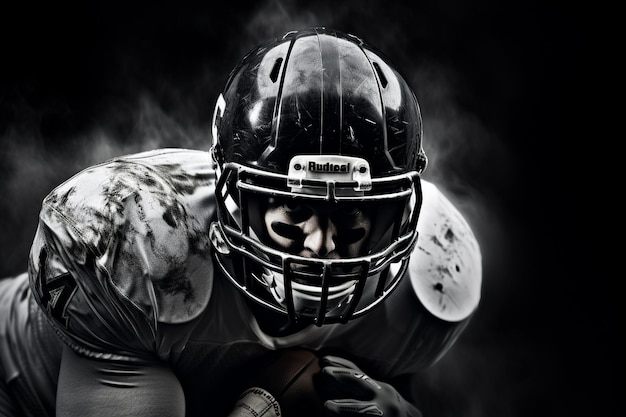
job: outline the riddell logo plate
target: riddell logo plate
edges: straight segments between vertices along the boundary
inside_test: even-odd
[[[303,187],[303,180],[310,180],[331,183],[342,183],[351,184],[349,187],[356,191],[363,191],[368,190],[371,186],[371,177],[369,164],[365,159],[338,155],[299,155],[292,158],[289,165],[288,180],[289,185],[295,190]],[[323,184],[319,185],[326,188]]]

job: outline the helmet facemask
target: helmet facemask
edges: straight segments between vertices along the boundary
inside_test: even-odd
[[[291,159],[290,167],[300,167],[295,174],[293,168],[288,175],[275,174],[236,163],[226,163],[217,185],[219,221],[212,226],[212,233],[223,243],[217,257],[219,265],[235,285],[255,301],[275,311],[288,315],[292,322],[306,321],[318,324],[344,322],[360,316],[375,306],[394,289],[403,273],[417,236],[416,225],[421,199],[417,173],[374,179],[366,174],[370,167],[365,160],[350,157],[301,155]],[[333,250],[329,253],[314,253],[305,247],[302,226],[313,212],[322,219],[333,224],[334,234]],[[336,167],[349,166],[350,172],[317,171],[307,169],[315,164],[324,168],[329,162]]]

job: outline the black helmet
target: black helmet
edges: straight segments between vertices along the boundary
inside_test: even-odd
[[[211,149],[218,175],[218,221],[210,227],[219,265],[235,285],[254,300],[275,311],[285,313],[294,321],[309,321],[317,324],[343,322],[369,311],[394,289],[405,271],[408,259],[417,239],[416,223],[421,203],[419,176],[428,162],[421,145],[422,127],[421,115],[415,95],[404,79],[379,52],[355,36],[324,28],[316,28],[292,32],[254,49],[234,68],[216,105],[213,121],[213,145]],[[366,203],[393,215],[379,223],[376,215],[367,251],[359,256],[345,259],[304,258],[281,250],[270,243],[261,220],[265,199],[274,197],[297,201],[313,201],[337,204],[348,202]]]

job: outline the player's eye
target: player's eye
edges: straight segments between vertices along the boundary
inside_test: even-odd
[[[287,215],[293,222],[297,223],[305,220],[309,218],[312,214],[312,209],[308,206],[294,200],[287,200],[282,203],[282,208]]]
[[[361,210],[360,206],[356,205],[349,205],[345,204],[340,206],[336,212],[336,214],[342,217],[347,218],[353,218],[358,216],[361,214]]]
[[[285,210],[286,211],[291,212],[296,211],[302,208],[301,204],[293,200],[287,200],[287,201],[282,204],[282,205]]]

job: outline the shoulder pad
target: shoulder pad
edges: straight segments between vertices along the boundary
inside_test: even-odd
[[[411,256],[408,270],[413,288],[418,298],[428,311],[440,319],[453,322],[460,321],[469,317],[479,304],[482,278],[481,253],[478,243],[469,225],[460,213],[435,185],[422,180],[423,202],[417,227],[419,232],[418,242]]]
[[[214,175],[207,152],[178,149],[163,149],[120,157],[86,169],[55,189],[44,200],[40,218],[56,237],[55,250],[63,253],[66,267],[75,270],[82,268],[89,253],[96,259],[94,265],[102,275],[102,282],[95,280],[95,285],[104,285],[131,302],[148,316],[166,323],[182,323],[195,318],[207,305],[211,292],[212,262],[210,256],[210,243],[207,233],[210,220],[215,211],[214,192]]]

